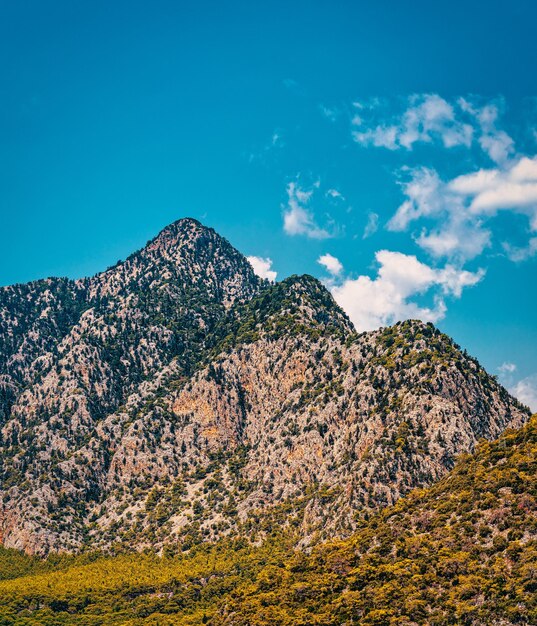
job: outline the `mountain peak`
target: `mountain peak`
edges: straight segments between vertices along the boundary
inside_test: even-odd
[[[318,321],[322,318],[326,321],[330,318],[331,324],[335,324],[343,329],[348,333],[354,332],[354,328],[350,320],[346,314],[336,302],[326,287],[316,278],[308,274],[301,275],[293,275],[285,279],[279,283],[281,291],[287,294],[287,299],[292,301],[304,311],[309,311],[310,316]]]
[[[166,236],[184,232],[190,232],[197,231],[201,232],[205,230],[213,230],[213,229],[203,224],[197,219],[189,217],[184,217],[176,220],[164,227],[154,239],[157,239],[162,236]]]
[[[226,321],[221,327],[221,336],[225,338],[216,348],[229,349],[243,342],[247,343],[258,334],[274,338],[287,334],[337,335],[341,338],[354,334],[354,327],[347,316],[320,281],[309,275],[293,275],[277,283],[266,286],[240,307],[235,307]]]
[[[195,289],[210,293],[213,300],[222,304],[227,308],[236,300],[244,300],[256,293],[261,282],[246,258],[212,228],[205,226],[195,219],[187,217],[174,221],[163,229],[142,248],[114,266],[92,278],[90,284],[90,293],[92,297],[115,296],[124,291],[126,287],[138,291],[140,287],[157,291],[161,288],[167,290],[174,287],[182,291],[195,285]]]
[[[140,252],[151,251],[167,252],[173,249],[179,244],[186,242],[195,240],[202,236],[215,237],[219,239],[223,239],[211,228],[203,225],[197,219],[186,217],[175,221],[165,227],[152,239],[147,244]]]

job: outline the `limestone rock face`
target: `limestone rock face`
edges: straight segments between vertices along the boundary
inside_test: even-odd
[[[310,276],[292,277],[273,286],[257,278],[245,258],[213,231],[188,218],[170,225],[143,249],[104,273],[82,280],[51,279],[0,289],[0,388],[1,464],[0,533],[3,544],[36,553],[108,546],[119,541],[137,547],[178,542],[184,547],[205,539],[246,531],[260,533],[276,518],[295,525],[306,543],[328,534],[346,535],[371,509],[391,503],[411,489],[431,483],[448,471],[459,453],[471,451],[480,438],[494,438],[507,426],[520,426],[530,414],[472,359],[430,324],[413,321],[359,335],[323,286]]]

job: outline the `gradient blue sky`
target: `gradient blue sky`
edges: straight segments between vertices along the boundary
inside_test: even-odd
[[[0,1],[0,285],[52,275],[83,276],[102,270],[141,246],[170,221],[190,215],[215,228],[245,254],[270,260],[278,278],[308,271],[324,280],[360,328],[370,327],[410,315],[431,319],[537,410],[537,160],[537,74],[533,69],[537,60],[537,7],[534,2],[387,2],[202,2]]]

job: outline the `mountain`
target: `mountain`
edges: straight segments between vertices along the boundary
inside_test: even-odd
[[[430,324],[410,320],[379,331],[359,334],[325,288],[311,276],[295,276],[273,285],[256,277],[246,259],[219,235],[192,219],[177,221],[124,262],[92,278],[73,281],[55,278],[0,290],[0,329],[2,397],[0,538],[5,546],[41,554],[56,550],[110,549],[117,545],[185,550],[203,541],[248,534],[260,538],[270,535],[274,517],[283,506],[305,545],[330,536],[347,536],[378,508],[390,505],[414,488],[431,484],[451,469],[458,454],[471,451],[480,438],[495,438],[507,427],[520,427],[530,412],[507,393],[480,365]]]
[[[0,547],[0,596],[0,623],[7,625],[129,625],[158,624],[162,626],[331,626],[342,625],[383,626],[390,623],[408,626],[456,624],[462,626],[526,626],[537,623],[537,415],[522,429],[507,431],[495,442],[480,442],[474,455],[463,455],[443,479],[430,488],[417,490],[365,521],[349,539],[328,541],[307,552],[295,549],[297,531],[275,522],[272,534],[264,544],[255,546],[242,539],[206,543],[180,556],[144,554],[53,556],[43,560]],[[289,514],[281,509],[278,522]]]
[[[14,524],[23,523],[21,540],[25,546],[41,523],[33,518],[36,514],[30,500],[39,502],[37,514],[49,519],[51,512],[38,509],[57,507],[76,490],[77,508],[98,496],[103,468],[109,464],[106,448],[92,448],[91,459],[94,466],[78,472],[70,467],[75,452],[90,441],[94,442],[97,424],[120,406],[131,393],[173,359],[176,372],[188,376],[209,345],[207,341],[218,322],[235,302],[245,301],[259,289],[260,283],[246,259],[213,231],[190,219],[184,219],[166,228],[142,250],[96,277],[75,281],[49,279],[24,285],[3,288],[0,292],[0,333],[3,424],[1,432],[3,505],[0,514],[1,535],[8,538]]]

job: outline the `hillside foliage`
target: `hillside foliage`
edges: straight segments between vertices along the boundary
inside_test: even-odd
[[[482,442],[474,455],[463,455],[445,478],[430,488],[418,490],[368,519],[350,539],[330,541],[305,551],[295,549],[296,537],[275,527],[264,544],[256,546],[244,540],[223,540],[215,544],[204,544],[180,555],[137,554],[54,556],[44,561],[3,549],[0,556],[0,622],[3,626],[116,625],[169,625],[254,626],[417,625],[508,626],[537,624],[537,415],[524,428],[505,432],[496,442]]]

